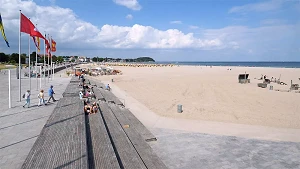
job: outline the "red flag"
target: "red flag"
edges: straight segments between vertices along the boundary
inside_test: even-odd
[[[38,37],[44,39],[46,38],[40,33],[36,27],[35,27],[31,33],[31,36]]]
[[[51,57],[51,52],[50,54],[51,50],[51,47],[49,42],[50,38],[48,36],[49,40],[45,39],[46,47],[46,52],[47,52],[49,57]],[[45,35],[45,37],[46,37],[46,36]]]
[[[31,36],[39,37],[43,39],[45,39],[45,37],[43,37],[43,36],[37,29],[34,25],[26,16],[21,13],[21,30],[19,31],[29,34]]]
[[[31,35],[31,32],[35,27],[32,23],[26,16],[21,13],[21,29],[20,31]]]
[[[46,52],[47,54],[49,52],[50,46],[49,42],[45,37],[44,41],[45,39]],[[46,35],[45,36],[46,38]]]
[[[52,38],[51,40],[52,46],[51,50],[52,52],[56,52],[56,43]]]

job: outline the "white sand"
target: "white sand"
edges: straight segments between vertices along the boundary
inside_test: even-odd
[[[180,67],[144,68],[120,67],[114,67],[123,71],[123,75],[115,76],[102,76],[98,78],[105,81],[114,78],[114,84],[131,96],[140,102],[152,111],[161,116],[166,117],[222,122],[276,127],[300,129],[300,93],[272,91],[268,89],[257,88],[257,84],[258,80],[254,80],[255,77],[260,78],[262,73],[270,77],[274,77],[278,78],[281,73],[281,80],[288,84],[288,86],[283,86],[274,84],[274,89],[289,90],[290,80],[294,83],[299,83],[300,69],[268,68],[256,68],[232,67],[230,72],[227,67],[216,67],[210,68],[208,67],[182,66]],[[238,74],[246,72],[250,74],[251,84],[239,84],[237,78]],[[177,113],[177,104],[183,104],[183,113]]]

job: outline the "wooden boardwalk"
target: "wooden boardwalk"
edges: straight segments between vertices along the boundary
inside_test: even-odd
[[[48,120],[39,136],[30,152],[21,168],[25,169],[50,168],[88,168],[88,161],[86,139],[86,133],[85,116],[83,110],[83,103],[78,96],[75,97],[64,97],[60,99],[57,105],[52,114]],[[73,91],[74,93],[78,93],[78,88],[71,88],[70,84],[67,88],[67,91]]]
[[[78,87],[79,79],[74,77],[63,94],[64,97],[58,102],[56,107],[51,116],[47,122],[22,166],[23,169],[52,168],[68,168],[73,169],[78,168],[101,169],[105,169],[109,168],[114,169],[120,168],[133,169],[153,169],[162,169],[167,168],[165,165],[152,150],[147,141],[157,140],[144,125],[138,121],[132,113],[115,102],[116,97],[110,92],[98,87],[93,88],[99,108],[96,114],[85,115],[83,111],[84,103],[80,100],[78,95],[80,88]],[[90,84],[95,84],[92,80]],[[111,103],[109,99],[114,99]]]
[[[102,94],[100,96],[98,93],[99,97],[103,97],[105,102],[113,103],[117,105],[123,106],[123,103],[111,92],[107,90],[105,90],[105,85],[102,83],[98,82],[94,80],[89,79],[91,84],[94,84],[97,89],[98,87],[99,91],[95,91]]]

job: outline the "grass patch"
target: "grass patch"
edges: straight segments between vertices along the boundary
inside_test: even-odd
[[[5,64],[0,64],[0,70],[5,69],[12,69],[17,67],[15,65]]]

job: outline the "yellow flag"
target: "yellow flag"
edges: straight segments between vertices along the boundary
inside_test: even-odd
[[[38,48],[38,52],[40,52],[40,39],[41,38],[37,37],[37,42]]]

